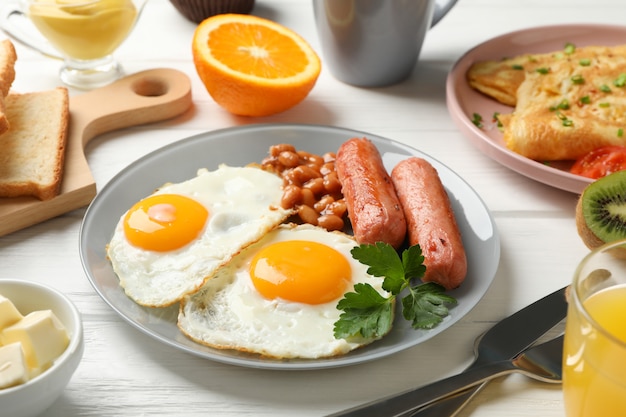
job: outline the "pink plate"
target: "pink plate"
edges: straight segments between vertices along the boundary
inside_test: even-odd
[[[466,72],[474,62],[484,60],[496,60],[526,53],[543,53],[562,50],[567,42],[572,43],[578,47],[592,45],[600,45],[611,46],[626,42],[626,27],[605,25],[575,24],[537,27],[513,32],[491,39],[471,49],[460,58],[453,67],[447,78],[447,105],[454,122],[464,135],[482,152],[492,159],[521,174],[537,181],[569,192],[580,193],[593,180],[567,172],[572,163],[558,162],[543,163],[526,158],[508,149],[503,142],[501,133],[491,119],[495,112],[510,113],[512,109],[472,89],[466,81]],[[483,127],[479,128],[472,123],[474,113],[481,115],[483,119]]]

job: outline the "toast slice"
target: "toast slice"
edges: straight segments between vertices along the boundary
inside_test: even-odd
[[[10,124],[9,130],[0,136],[0,197],[33,196],[41,200],[51,199],[59,194],[63,172],[69,119],[69,96],[67,88],[59,87],[57,89],[21,94],[10,93],[5,100],[7,114]]]
[[[14,47],[11,41],[7,39],[0,42],[0,135],[9,129],[9,122],[5,112],[6,110],[5,99],[8,94],[15,77],[15,69],[14,67],[17,57]]]

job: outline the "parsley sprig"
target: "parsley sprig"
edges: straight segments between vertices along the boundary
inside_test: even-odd
[[[369,284],[365,283],[354,284],[354,292],[349,292],[337,303],[337,308],[343,311],[334,326],[334,335],[337,339],[358,336],[369,338],[381,337],[391,329],[393,323],[395,300],[401,298],[403,316],[416,329],[430,329],[438,325],[449,312],[448,305],[457,303],[455,298],[445,293],[445,289],[438,284],[431,282],[414,285],[410,284],[413,278],[422,278],[425,272],[424,257],[419,245],[412,246],[402,252],[401,258],[397,251],[388,244],[380,242],[374,244],[362,244],[352,249],[351,254],[355,259],[369,267],[367,271],[371,276],[384,277],[382,288],[391,295],[384,297]],[[400,294],[406,290],[405,295]]]

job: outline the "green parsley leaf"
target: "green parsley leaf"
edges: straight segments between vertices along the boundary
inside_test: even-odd
[[[390,295],[386,298],[377,292],[370,284],[364,283],[355,284],[353,292],[347,292],[337,305],[337,309],[342,310],[339,320],[334,324],[334,338],[348,338],[358,336],[369,338],[381,337],[391,329],[393,323],[395,299],[401,298],[403,316],[412,323],[413,328],[429,329],[440,323],[449,312],[447,304],[456,304],[456,299],[446,294],[443,287],[435,283],[423,283],[411,287],[411,279],[422,278],[426,270],[423,253],[419,245],[414,245],[403,251],[401,257],[391,245],[381,242],[371,245],[359,245],[351,250],[352,257],[368,267],[368,274],[384,278],[383,287]],[[399,294],[406,290],[408,294],[403,297]]]
[[[422,253],[421,247],[418,245],[414,245],[405,250],[402,253],[402,263],[404,271],[404,276],[405,280],[410,280],[414,278],[419,278],[423,277],[426,270],[426,266],[424,264],[424,257]]]
[[[430,282],[411,288],[409,294],[402,299],[404,318],[412,322],[412,327],[416,329],[431,329],[437,325],[449,314],[449,310],[446,304],[456,304],[456,299],[446,294],[441,286],[434,283]]]
[[[338,321],[334,323],[334,336],[336,339],[349,338],[358,335],[368,338],[375,338],[384,335],[390,331],[393,321],[394,314],[393,309],[394,304],[388,299],[380,295],[371,285],[362,283],[357,283],[354,287],[355,292],[346,293],[343,299],[339,301],[337,308],[343,310]]]
[[[405,283],[405,276],[403,264],[394,248],[383,242],[378,242],[371,245],[360,245],[351,250],[352,257],[361,263],[369,266],[367,273],[377,277],[385,277],[383,284],[383,289],[394,294],[396,294],[401,291],[402,287]]]

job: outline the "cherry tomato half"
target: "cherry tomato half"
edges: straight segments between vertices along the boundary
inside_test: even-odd
[[[594,150],[579,158],[570,169],[571,173],[594,179],[598,179],[614,172],[626,169],[626,147],[622,146],[605,146]]]

